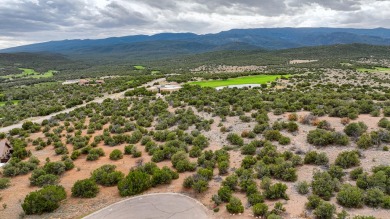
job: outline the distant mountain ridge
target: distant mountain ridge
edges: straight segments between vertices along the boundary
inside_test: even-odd
[[[163,33],[150,36],[144,35],[140,35],[91,40],[72,40],[54,41],[34,44],[16,47],[0,50],[1,53],[32,52],[41,52],[56,53],[73,56],[90,56],[94,57],[105,56],[117,56],[137,59],[146,58],[154,59],[203,53],[208,52],[230,50],[256,50],[260,49],[271,50],[275,50],[313,46],[360,43],[360,44],[381,45],[390,45],[390,29],[379,28],[375,29],[330,28],[259,28],[257,29],[235,29],[214,34],[199,35],[191,33]]]

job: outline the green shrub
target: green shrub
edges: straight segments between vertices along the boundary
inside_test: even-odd
[[[323,200],[317,195],[311,195],[308,197],[308,201],[305,206],[306,206],[307,209],[311,210],[317,208],[322,201],[323,203]]]
[[[281,202],[276,202],[274,205],[274,209],[270,212],[275,214],[277,215],[281,215],[283,212],[287,211],[286,210]]]
[[[255,125],[254,129],[253,130],[254,133],[259,134],[263,133],[265,130],[269,128],[268,124],[266,123],[264,124],[259,124]]]
[[[66,168],[65,164],[63,162],[57,161],[59,162],[47,162],[44,166],[44,170],[49,174],[60,175],[65,172]]]
[[[156,186],[160,184],[170,184],[173,179],[177,179],[179,177],[178,174],[167,167],[163,167],[162,169],[158,169],[158,168],[153,171],[152,180],[151,178],[152,186]]]
[[[357,142],[357,144],[358,148],[365,149],[367,149],[373,146],[373,139],[372,139],[370,134],[364,134],[360,136]]]
[[[287,145],[291,143],[291,139],[288,137],[283,136],[281,137],[280,137],[278,141],[279,143],[279,144],[283,145]]]
[[[388,195],[384,197],[382,201],[382,208],[386,209],[390,209],[390,196]]]
[[[364,199],[364,203],[368,206],[373,207],[377,207],[381,205],[385,197],[385,195],[381,189],[377,188],[371,188],[367,190]]]
[[[360,164],[359,155],[358,151],[344,151],[339,154],[336,159],[335,164],[343,168],[348,168],[356,166]]]
[[[128,145],[124,147],[124,154],[128,155],[132,154],[132,150],[134,147],[134,145]]]
[[[199,168],[197,172],[198,175],[205,179],[209,181],[210,180],[212,179],[213,175],[213,170],[206,168]]]
[[[352,137],[356,137],[356,138],[360,136],[367,130],[367,126],[362,122],[357,122],[359,123],[351,123],[347,125],[344,129],[344,131],[347,135]]]
[[[0,178],[0,189],[5,189],[9,187],[10,185],[10,179],[8,178]]]
[[[311,184],[313,193],[314,194],[319,196],[326,200],[328,200],[332,197],[334,189],[335,188],[333,179],[329,173],[328,172],[324,172],[316,171],[313,176],[313,180]]]
[[[331,176],[333,178],[338,178],[336,179],[341,180],[341,178],[346,174],[342,171],[344,170],[340,167],[335,165],[331,165],[328,171],[328,172]]]
[[[78,150],[74,150],[71,155],[71,158],[72,160],[76,160],[81,154],[82,153]]]
[[[193,176],[189,176],[185,178],[183,182],[183,187],[189,189],[187,188],[192,188],[193,182],[194,184],[194,180]]]
[[[379,120],[378,125],[378,126],[382,128],[386,128],[386,129],[390,127],[390,122],[387,118],[383,118]]]
[[[350,179],[354,180],[358,180],[357,179],[359,175],[363,174],[363,168],[359,167],[354,169],[349,173],[349,175]]]
[[[36,214],[41,214],[45,212],[51,212],[58,208],[59,206],[59,202],[65,199],[66,199],[66,193],[64,187],[56,185],[50,185],[44,187],[40,190],[29,193],[25,198],[22,207],[24,211],[27,215]]]
[[[378,186],[382,187],[380,188],[386,187],[386,178],[385,174],[381,174],[383,173],[381,170],[377,177],[376,174],[374,174],[370,176],[366,173],[360,174],[357,179],[356,184],[359,188],[366,190],[366,189]]]
[[[345,184],[337,195],[337,202],[341,205],[345,207],[352,208],[358,208],[362,207],[363,203],[363,191],[357,187],[353,186],[347,184],[346,186]]]
[[[178,172],[192,171],[196,168],[195,164],[192,163],[191,164],[187,155],[184,151],[180,151],[176,153],[171,157],[171,161],[172,163],[174,168],[176,168]]]
[[[268,130],[263,132],[263,135],[266,140],[273,141],[279,141],[279,139],[283,137],[279,130]]]
[[[264,196],[259,192],[255,192],[248,195],[248,201],[252,206],[258,203],[263,203],[264,201]]]
[[[73,197],[90,198],[96,197],[96,196],[99,192],[99,188],[94,180],[90,179],[83,179],[85,180],[80,180],[76,181],[71,190],[72,194]]]
[[[314,211],[314,215],[319,219],[332,219],[336,211],[336,207],[333,205],[327,202],[323,201],[318,206]]]
[[[261,183],[260,182],[260,187],[265,190],[268,190],[270,187],[272,183],[272,182],[271,178],[267,177],[263,177]]]
[[[299,127],[297,123],[291,121],[287,123],[287,131],[292,132],[298,131]]]
[[[241,200],[235,197],[232,197],[229,202],[226,206],[226,208],[229,213],[234,214],[242,213],[244,212],[244,208],[242,204]]]
[[[346,145],[350,142],[347,136],[341,133],[328,131],[323,129],[317,129],[315,130],[309,131],[308,135],[307,136],[307,142],[316,146],[326,146],[331,144],[342,145]]]
[[[277,183],[272,185],[265,191],[265,194],[266,198],[271,199],[277,199],[282,198],[288,200],[288,197],[286,193],[287,187],[288,186],[282,183]]]
[[[124,174],[123,173],[119,171],[115,171],[116,167],[115,165],[110,165],[106,164],[98,168],[91,173],[91,179],[92,179],[98,184],[105,186],[113,186],[118,184],[118,182],[124,178]]]
[[[319,153],[315,152],[317,151],[310,151],[305,155],[304,162],[306,164],[324,165],[327,165],[329,161],[328,157],[327,157],[326,153],[323,152]]]
[[[309,191],[310,184],[308,182],[304,181],[300,182],[299,181],[296,185],[297,192],[300,194],[304,195],[308,193]]]
[[[202,149],[196,146],[193,146],[189,152],[189,156],[193,158],[201,156],[202,152]]]
[[[203,135],[199,135],[195,137],[192,142],[193,145],[202,149],[203,149],[209,146],[209,143],[207,138]]]
[[[227,137],[227,140],[233,145],[241,146],[245,143],[244,142],[241,136],[238,135],[234,133],[229,133]]]
[[[236,174],[232,174],[232,175],[226,177],[224,181],[222,183],[223,186],[228,186],[231,190],[235,191],[237,187],[238,183],[238,176]]]
[[[333,138],[332,133],[322,129],[317,129],[315,130],[309,131],[308,135],[307,136],[307,142],[316,146],[325,146],[333,143]]]
[[[112,160],[118,160],[123,158],[123,154],[119,149],[115,149],[110,153],[109,158]]]
[[[266,215],[268,212],[268,206],[266,204],[262,203],[258,203],[254,205],[252,209],[253,210],[253,214],[256,216],[266,216]]]
[[[377,219],[375,217],[371,216],[355,216],[351,219]]]
[[[125,178],[120,181],[119,180],[118,186],[119,192],[121,196],[130,196],[142,193],[151,187],[151,176],[139,170],[132,170]]]
[[[42,187],[46,185],[53,185],[58,183],[59,179],[60,178],[56,175],[52,174],[48,174],[44,169],[40,168],[33,171],[31,176],[30,179],[30,185]]]
[[[204,179],[197,179],[196,181],[195,179],[191,187],[193,189],[197,192],[200,193],[204,192],[208,189],[209,185],[208,187],[208,181]]]
[[[230,198],[231,199],[233,191],[232,193],[232,190],[229,188],[231,187],[224,186],[222,187],[218,190],[218,195],[223,202],[229,202]]]
[[[304,163],[307,164],[314,164],[317,158],[318,154],[316,151],[310,151],[306,153],[304,159]]]
[[[329,159],[326,153],[324,152],[320,152],[322,153],[319,153],[316,159],[315,164],[318,165],[327,165],[329,163]]]
[[[245,146],[241,147],[241,154],[246,155],[255,155],[256,151],[256,147],[252,144],[247,144],[249,145],[243,145]]]
[[[229,166],[229,162],[227,161],[222,161],[218,163],[218,165],[219,175],[223,175],[227,173],[228,173]]]
[[[244,169],[248,169],[251,168],[255,163],[256,165],[256,161],[257,161],[255,157],[253,156],[245,156],[243,160],[242,159],[241,167],[246,168]]]
[[[267,218],[268,219],[284,219],[282,217],[276,214],[275,214],[272,213],[268,215]]]

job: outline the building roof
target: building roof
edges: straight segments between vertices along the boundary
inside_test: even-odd
[[[1,140],[0,143],[0,156],[3,155],[3,154],[7,148],[9,149],[13,148],[12,147],[9,142],[5,140]]]

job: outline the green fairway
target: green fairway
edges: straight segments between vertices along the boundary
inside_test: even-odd
[[[19,100],[12,100],[11,103],[12,101],[13,105],[17,105],[19,102]],[[0,107],[4,106],[7,102],[3,101],[4,102],[0,102]]]
[[[136,65],[134,66],[133,66],[135,70],[144,70],[145,68],[145,67],[140,65]]]
[[[275,81],[278,78],[280,78],[280,75],[255,75],[253,76],[249,76],[234,78],[230,78],[226,80],[216,80],[204,81],[190,82],[189,84],[195,85],[199,85],[203,87],[216,87],[232,85],[251,84],[265,84],[269,82]],[[284,77],[289,77],[289,75],[284,75]]]
[[[2,78],[8,79],[13,78],[35,78],[33,79],[46,78],[53,77],[54,75],[52,74],[56,71],[51,70],[47,71],[48,72],[42,74],[38,72],[37,72],[33,69],[22,68],[18,68],[23,71],[23,72],[19,74],[15,74],[3,76],[0,76]]]
[[[360,72],[366,72],[370,73],[374,72],[385,73],[390,73],[390,68],[376,67],[374,69],[362,68],[357,68],[357,71]]]

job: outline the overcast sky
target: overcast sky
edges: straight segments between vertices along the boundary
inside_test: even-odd
[[[381,27],[390,28],[390,0],[0,0],[0,48],[4,48],[44,41],[68,39],[103,38],[113,36],[118,36],[142,34],[151,34],[163,32],[192,32],[200,34],[209,33],[214,33],[235,28],[284,27],[339,27],[372,28]]]

